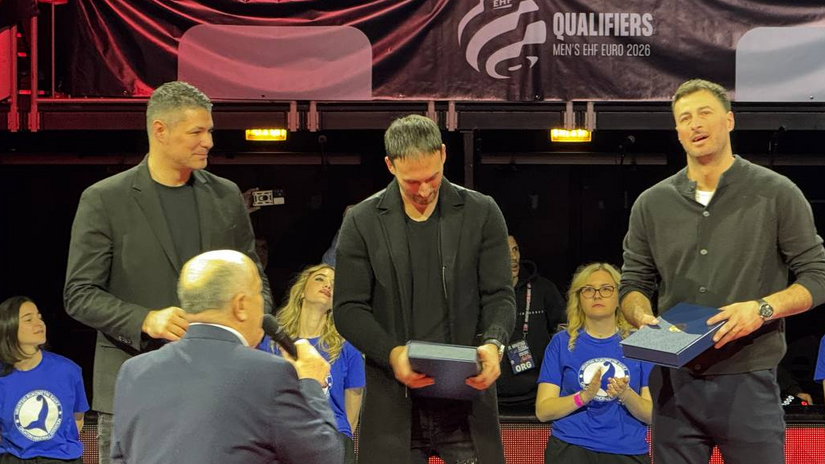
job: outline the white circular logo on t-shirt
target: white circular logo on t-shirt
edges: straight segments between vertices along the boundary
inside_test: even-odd
[[[35,390],[23,396],[16,406],[14,413],[15,424],[21,434],[31,441],[44,441],[53,438],[62,421],[63,415],[63,409],[59,400],[51,392],[44,390]]]
[[[616,399],[608,396],[606,392],[609,378],[623,378],[629,376],[629,370],[627,366],[619,360],[612,358],[595,358],[584,362],[580,368],[578,378],[580,386],[583,389],[587,387],[597,370],[601,368],[601,383],[600,388],[594,400],[599,401],[612,401]]]
[[[330,372],[327,376],[326,381],[326,386],[322,388],[327,399],[331,398],[330,397],[331,391],[333,384],[333,378],[331,373]]]

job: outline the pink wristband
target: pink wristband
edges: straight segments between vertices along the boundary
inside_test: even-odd
[[[584,403],[581,398],[581,392],[577,392],[573,397],[574,402],[577,407],[580,408],[584,406]]]

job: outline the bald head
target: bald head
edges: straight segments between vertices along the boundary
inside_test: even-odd
[[[242,293],[248,293],[257,286],[258,273],[254,262],[245,255],[239,252],[231,250],[217,250],[203,253],[189,260],[182,269],[178,284],[178,296],[183,310],[191,314],[195,314],[210,310],[228,310],[234,297]]]

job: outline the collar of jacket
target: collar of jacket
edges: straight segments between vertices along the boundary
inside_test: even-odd
[[[153,188],[153,182],[155,182],[151,177],[148,165],[148,158],[148,153],[138,165],[138,169],[131,188],[141,191]],[[205,184],[209,182],[208,178],[204,173],[199,170],[193,170],[191,174],[194,180],[192,183],[193,185],[200,184]]]
[[[728,169],[721,174],[715,192],[717,192],[736,182],[743,177],[749,168],[750,162],[742,158],[738,155],[734,155],[734,162]],[[688,176],[688,168],[684,167],[674,179],[674,184],[678,192],[685,197],[691,199],[695,199],[695,192],[698,187],[698,182],[691,180]]]
[[[527,260],[521,260],[520,265],[520,269],[517,283],[515,287],[517,289],[526,286],[527,282],[535,280],[538,275],[537,269],[537,265],[533,261]]]
[[[447,206],[454,207],[459,207],[464,205],[464,201],[459,193],[459,189],[464,187],[455,186],[443,176],[439,192],[438,201],[442,214]],[[397,179],[394,178],[385,190],[379,202],[377,203],[376,208],[380,210],[385,211],[396,208],[400,209],[403,213],[404,207],[403,201]]]

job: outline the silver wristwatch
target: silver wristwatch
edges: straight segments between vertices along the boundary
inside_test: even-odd
[[[484,340],[483,344],[493,344],[497,348],[500,359],[503,355],[505,350],[505,346],[499,341],[491,338],[492,339],[488,339]]]
[[[761,318],[766,322],[772,318],[774,314],[774,308],[765,300],[761,298],[757,300],[758,305],[758,313]]]

